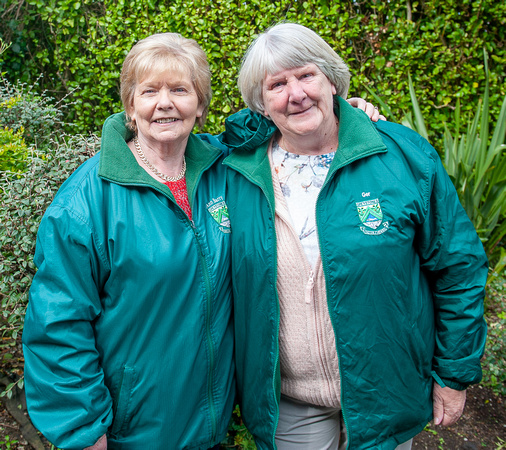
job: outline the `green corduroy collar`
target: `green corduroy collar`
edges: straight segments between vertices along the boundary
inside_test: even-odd
[[[133,137],[133,133],[126,125],[126,117],[124,112],[111,115],[104,124],[102,133],[100,162],[99,167],[99,176],[115,183],[127,185],[148,185],[173,198],[172,194],[167,186],[154,180],[137,162],[134,156],[128,147],[127,142]],[[190,133],[185,153],[187,166],[186,181],[190,202],[193,197],[194,191],[202,174],[206,170],[222,155],[221,151]]]
[[[235,148],[232,154],[225,159],[225,164],[244,174],[252,181],[261,187],[268,195],[273,197],[270,166],[267,155],[267,150],[270,139],[277,129],[272,122],[260,115],[247,110],[243,110],[227,119],[226,136],[223,142]],[[377,153],[386,152],[387,148],[374,125],[364,112],[352,107],[343,99],[336,96],[334,100],[334,112],[339,121],[339,144],[327,178],[329,180],[338,169],[354,161]]]

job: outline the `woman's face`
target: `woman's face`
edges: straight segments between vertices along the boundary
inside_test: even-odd
[[[139,139],[144,141],[153,146],[157,146],[169,144],[171,145],[185,142],[194,127],[196,119],[202,116],[204,107],[199,104],[198,97],[189,74],[166,71],[161,73],[149,74],[137,84],[134,94],[130,116],[136,123]]]
[[[264,79],[262,89],[265,115],[270,117],[283,135],[287,134],[305,136],[317,132],[326,132],[329,125],[335,127],[335,117],[333,111],[333,100],[332,96],[336,94],[336,89],[315,64],[310,64],[297,68],[283,70],[272,75],[267,75]]]

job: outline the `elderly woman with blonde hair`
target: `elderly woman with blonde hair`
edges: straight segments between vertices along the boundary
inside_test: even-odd
[[[436,424],[450,425],[463,413],[466,387],[481,380],[480,358],[485,344],[486,328],[483,318],[483,297],[488,265],[483,248],[434,149],[415,132],[396,124],[380,121],[376,124],[345,102],[351,76],[345,62],[316,33],[300,25],[286,23],[275,26],[259,36],[247,51],[239,75],[239,89],[252,112],[241,112],[227,119],[224,143],[236,149],[223,162],[229,167],[228,205],[234,229],[232,237],[236,371],[242,417],[260,449],[367,449],[411,448],[411,440],[433,417]]]
[[[57,447],[79,449],[93,445],[93,449],[118,448],[139,449],[196,448],[205,449],[215,446],[225,437],[235,397],[230,275],[230,226],[225,199],[225,169],[222,162],[222,151],[192,134],[195,123],[203,124],[211,97],[211,78],[205,54],[196,42],[171,33],[153,35],[137,43],[126,57],[121,76],[121,95],[126,114],[111,115],[103,127],[101,152],[81,166],[62,187],[43,218],[39,231],[35,259],[38,269],[32,285],[23,338],[28,409],[35,426]]]

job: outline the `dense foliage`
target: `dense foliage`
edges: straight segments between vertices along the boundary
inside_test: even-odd
[[[499,277],[493,279],[487,288],[486,307],[486,316],[488,328],[487,335],[487,342],[483,359],[482,358],[483,374],[482,384],[489,387],[498,395],[506,396],[506,277]]]
[[[26,145],[23,136],[24,129],[22,127],[17,131],[7,127],[0,127],[0,171],[4,171],[7,170],[15,172],[24,170],[26,165],[26,160],[28,153]],[[0,108],[2,108],[1,103]]]
[[[52,134],[62,129],[63,125],[63,118],[65,106],[62,102],[55,102],[54,99],[48,96],[45,91],[38,92],[39,85],[37,81],[33,82],[28,85],[19,81],[15,83],[9,83],[7,79],[0,77],[0,123],[2,126],[10,129],[15,133],[22,135],[27,144],[34,144],[40,149],[44,149],[48,144]]]
[[[225,116],[243,107],[235,82],[240,59],[251,40],[257,33],[282,20],[295,21],[314,29],[336,49],[350,65],[353,74],[351,94],[365,96],[369,87],[382,96],[399,118],[409,105],[407,75],[409,70],[416,81],[416,93],[434,139],[442,139],[443,122],[448,122],[459,98],[463,115],[474,108],[475,98],[482,93],[485,81],[482,53],[484,47],[490,55],[491,116],[497,117],[500,100],[506,93],[505,77],[506,57],[506,3],[493,0],[395,0],[389,1],[309,0],[249,1],[229,0],[164,1],[142,0],[131,2],[123,0],[0,0],[0,37],[11,44],[0,67],[13,80],[29,81],[44,73],[39,85],[59,99],[78,87],[74,95],[76,103],[69,111],[77,132],[99,131],[105,117],[121,108],[118,92],[118,80],[122,62],[127,52],[137,40],[155,32],[174,31],[195,39],[207,52],[214,77],[214,95],[206,131],[216,132],[221,130]]]

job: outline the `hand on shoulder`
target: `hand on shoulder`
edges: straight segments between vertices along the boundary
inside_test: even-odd
[[[363,99],[358,97],[347,98],[347,101],[350,105],[363,111],[368,115],[372,122],[376,122],[379,120],[387,121],[386,120],[385,116],[381,115],[377,107]]]

